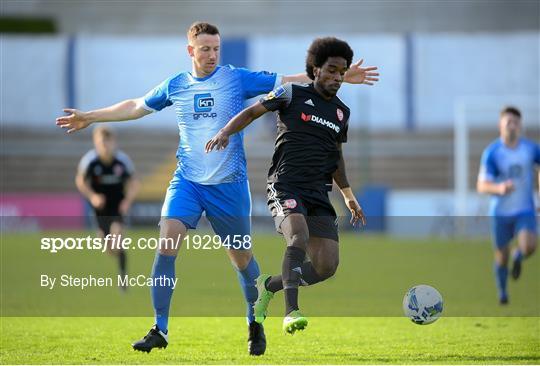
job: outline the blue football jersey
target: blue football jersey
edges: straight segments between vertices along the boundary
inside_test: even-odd
[[[510,216],[530,212],[534,212],[534,198],[533,194],[535,174],[535,165],[540,165],[540,145],[530,140],[521,137],[516,147],[512,148],[507,147],[500,139],[494,140],[484,151],[482,155],[479,175],[479,179],[499,183],[510,179],[514,183],[515,190],[507,195],[492,195],[490,210],[491,214],[497,216]]]
[[[243,68],[236,68],[230,65],[217,67],[213,73],[203,78],[194,77],[190,72],[183,72],[165,80],[144,96],[145,108],[151,111],[158,111],[169,106],[174,106],[180,135],[180,140],[177,152],[178,164],[176,173],[187,180],[203,184],[215,184],[237,182],[247,180],[247,169],[243,143],[243,132],[231,135],[227,149],[207,154],[204,150],[206,143],[238,113],[244,108],[244,102],[248,99],[271,91],[281,81],[275,73],[261,72],[253,72]]]

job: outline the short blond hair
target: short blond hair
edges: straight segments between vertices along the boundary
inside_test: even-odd
[[[95,138],[99,136],[103,137],[105,139],[110,139],[115,137],[113,130],[105,126],[98,126],[94,128],[93,133],[93,137]]]

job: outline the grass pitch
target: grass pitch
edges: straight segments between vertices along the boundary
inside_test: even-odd
[[[7,234],[2,237],[0,360],[2,364],[292,364],[435,364],[540,364],[540,258],[537,254],[525,262],[523,276],[518,282],[510,282],[510,305],[502,308],[497,304],[492,269],[491,245],[486,241],[436,240],[400,240],[353,234],[342,235],[340,267],[335,277],[312,288],[301,288],[300,306],[310,320],[307,330],[292,337],[281,332],[283,297],[278,293],[270,307],[270,317],[265,323],[269,349],[264,356],[255,358],[247,355],[247,328],[243,317],[244,307],[236,277],[223,250],[183,250],[176,263],[180,284],[173,297],[170,326],[170,344],[166,350],[155,350],[148,354],[132,351],[130,343],[145,335],[154,320],[148,317],[152,311],[148,288],[131,288],[127,294],[121,294],[116,288],[68,289],[47,290],[39,286],[39,274],[115,274],[115,262],[103,254],[90,251],[46,253],[39,249],[40,234]],[[409,287],[421,283],[433,285],[442,293],[445,303],[444,316],[432,325],[418,326],[401,316],[401,299]],[[279,271],[284,245],[278,235],[258,235],[254,237],[255,252],[263,272],[274,273]],[[149,274],[154,253],[150,251],[134,250],[129,252],[129,267],[132,274]],[[132,237],[155,236],[155,231],[129,232]],[[83,236],[89,233],[47,233],[47,236]]]
[[[241,318],[177,318],[171,319],[170,334],[170,344],[166,350],[154,350],[149,354],[132,351],[129,342],[143,336],[152,322],[152,318],[4,318],[2,322],[1,363],[18,364],[263,364],[436,364],[536,364],[540,362],[540,327],[538,318],[443,318],[430,326],[418,326],[403,318],[311,318],[307,330],[293,336],[283,334],[281,330],[281,318],[270,318],[265,322],[268,345],[267,353],[260,357],[247,356],[245,319]]]

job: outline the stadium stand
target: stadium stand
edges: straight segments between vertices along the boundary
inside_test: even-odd
[[[350,174],[349,181],[361,184],[380,184],[395,189],[451,189],[453,182],[453,136],[451,131],[441,131],[408,133],[388,132],[368,133],[356,130],[349,138],[349,143],[345,148],[345,158]],[[73,178],[79,159],[91,146],[89,131],[64,137],[59,130],[31,130],[6,127],[3,131],[4,146],[1,153],[2,167],[2,192],[76,192]],[[176,163],[175,157],[178,135],[172,132],[121,128],[119,135],[119,146],[131,156],[142,179],[142,189],[138,199],[145,200],[161,200]],[[251,189],[254,194],[264,194],[266,174],[273,148],[273,136],[261,135],[246,135],[246,147]],[[471,132],[470,187],[474,187],[481,150],[496,136],[496,130],[475,130]],[[527,130],[527,135],[533,139],[540,140],[540,128]]]

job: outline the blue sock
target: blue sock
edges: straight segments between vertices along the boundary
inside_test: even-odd
[[[256,286],[256,279],[260,274],[259,266],[254,256],[253,256],[250,261],[247,267],[243,270],[238,270],[237,268],[237,273],[241,288],[242,288],[247,305],[247,319],[249,323],[254,322],[254,314],[253,305],[257,298],[258,294]]]
[[[494,268],[496,283],[499,295],[499,299],[505,298],[509,297],[507,295],[507,291],[506,287],[508,274],[508,269],[509,268],[500,266],[496,263],[495,262],[494,267]]]
[[[523,254],[520,248],[517,248],[514,252],[513,258],[515,259],[513,260],[521,261],[523,258]]]
[[[156,323],[159,329],[167,334],[168,326],[169,309],[173,291],[172,286],[154,286],[151,291]],[[166,256],[158,253],[155,258],[152,273],[152,278],[159,278],[160,276],[164,276],[168,278],[175,278],[175,264],[176,256]]]

